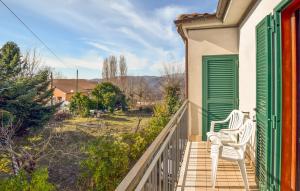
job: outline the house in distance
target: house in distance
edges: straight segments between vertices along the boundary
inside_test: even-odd
[[[53,97],[55,102],[64,102],[68,103],[71,99],[74,94],[75,94],[77,90],[78,92],[88,96],[90,95],[92,90],[94,89],[97,84],[97,82],[95,81],[83,79],[78,79],[78,90],[75,89],[77,89],[76,84],[76,79],[54,79],[53,82],[54,92]]]

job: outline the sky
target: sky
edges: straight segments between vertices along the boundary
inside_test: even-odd
[[[158,76],[162,74],[162,66],[165,64],[183,65],[184,61],[184,44],[179,34],[177,33],[174,21],[178,15],[185,13],[204,12],[211,13],[215,12],[218,0],[1,0],[36,33],[59,58],[59,60],[21,24],[14,15],[9,12],[7,8],[0,3],[0,46],[9,41],[13,41],[17,43],[23,52],[30,50],[36,49],[40,56],[43,64],[53,68],[63,76],[69,78],[76,78],[76,69],[79,69],[79,78],[93,79],[101,77],[101,69],[103,61],[106,57],[113,55],[117,56],[124,55],[127,62],[129,75],[141,75]]]

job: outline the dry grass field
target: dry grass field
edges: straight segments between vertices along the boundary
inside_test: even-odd
[[[29,135],[25,138],[18,138],[16,141],[16,145],[23,145],[24,148],[30,148],[32,144],[37,145],[42,141],[46,141],[50,134],[51,138],[48,145],[44,155],[38,162],[37,166],[47,166],[49,171],[49,180],[56,185],[59,190],[77,190],[77,181],[79,177],[80,163],[81,160],[85,159],[84,147],[91,141],[102,135],[108,134],[113,135],[119,135],[130,132],[134,132],[139,122],[139,118],[142,119],[140,123],[140,128],[145,127],[152,114],[145,114],[139,117],[136,112],[129,112],[125,113],[121,112],[116,112],[113,114],[104,114],[97,118],[83,118],[77,117],[65,120],[61,122],[56,122],[49,125],[45,130]],[[0,166],[0,172],[1,170],[1,164]],[[2,168],[2,170],[6,168]]]

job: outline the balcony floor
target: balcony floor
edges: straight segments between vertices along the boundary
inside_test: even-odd
[[[186,149],[184,161],[181,169],[179,181],[177,187],[177,191],[184,191],[213,190],[211,187],[211,160],[209,154],[206,150],[206,142],[189,142]],[[245,190],[241,174],[237,163],[220,159],[218,167],[216,187],[215,190],[229,191],[230,190],[232,191]],[[247,171],[248,179],[251,191],[258,190],[255,181],[255,173],[254,169],[250,165],[249,161],[246,160]]]

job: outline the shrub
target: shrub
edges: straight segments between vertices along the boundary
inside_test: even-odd
[[[8,178],[9,179],[0,180],[0,190],[3,191],[51,191],[56,190],[54,185],[48,182],[48,172],[47,168],[40,168],[35,171],[31,174],[30,175],[24,171],[20,171],[18,175]]]
[[[128,170],[129,161],[128,158],[128,145],[117,138],[112,136],[103,136],[98,138],[87,146],[86,151],[89,157],[81,163],[82,175],[79,183],[84,189],[102,191],[110,191],[114,190],[121,181],[126,174]]]
[[[109,82],[104,82],[102,83],[97,85],[93,91],[92,90],[92,94],[94,97],[99,106],[98,107],[102,106],[104,109],[108,109],[111,112],[113,112],[116,108],[121,107],[123,111],[125,111],[127,107],[126,99],[125,95],[121,92],[120,88]]]
[[[133,164],[138,160],[145,150],[148,144],[145,139],[143,135],[139,132],[135,133],[129,133],[122,136],[122,140],[127,144],[129,145],[129,151],[128,155],[130,163]]]
[[[164,104],[159,104],[154,107],[154,114],[152,118],[150,120],[147,127],[144,130],[144,135],[147,142],[149,145],[153,141],[169,121],[170,117],[167,110],[167,106]]]
[[[57,112],[54,116],[54,120],[57,121],[63,121],[67,119],[70,119],[71,118],[71,114],[68,112],[62,111]]]
[[[165,99],[165,103],[167,107],[167,112],[168,110],[169,115],[175,114],[176,112],[179,108],[181,104],[180,93],[180,87],[178,86],[169,86],[165,88],[165,94],[166,92]]]
[[[70,102],[70,111],[76,115],[80,115],[82,117],[86,117],[88,116],[90,111],[91,103],[90,98],[85,95],[80,94],[82,93],[76,93],[72,98]]]

